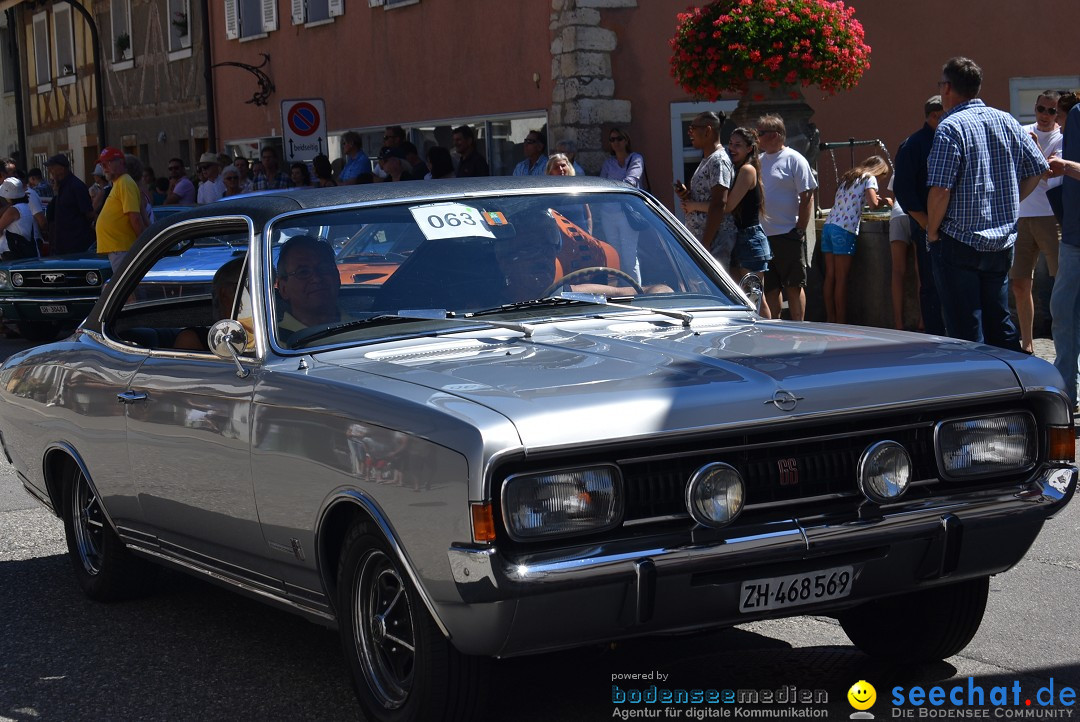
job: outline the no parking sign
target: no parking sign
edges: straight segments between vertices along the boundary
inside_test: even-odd
[[[290,162],[311,160],[317,155],[327,153],[327,143],[324,100],[320,99],[293,99],[282,101],[281,106],[285,161]]]

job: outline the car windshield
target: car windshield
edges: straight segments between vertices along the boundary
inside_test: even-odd
[[[427,333],[473,318],[491,323],[538,320],[599,312],[596,306],[615,302],[603,312],[619,313],[634,307],[705,310],[746,307],[721,276],[640,197],[627,193],[580,193],[483,196],[449,202],[406,203],[346,210],[314,211],[281,219],[266,234],[275,264],[271,298],[274,336],[284,348],[362,341],[403,331],[402,324],[368,321],[390,316],[419,317],[412,332]]]

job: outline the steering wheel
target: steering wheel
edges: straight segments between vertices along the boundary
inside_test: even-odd
[[[550,296],[555,290],[571,281],[586,275],[599,272],[604,272],[613,274],[628,282],[639,294],[645,294],[644,288],[631,276],[627,273],[619,269],[608,267],[601,267],[600,266],[583,268],[572,271],[553,283],[544,291],[543,296]]]

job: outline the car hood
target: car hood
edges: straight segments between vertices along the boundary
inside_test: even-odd
[[[86,251],[70,254],[45,256],[40,258],[30,258],[11,261],[0,264],[2,268],[14,271],[22,271],[64,269],[77,269],[96,270],[104,268],[111,268],[109,262],[107,254],[98,254],[92,251]]]
[[[581,444],[609,438],[647,437],[671,432],[763,424],[844,411],[905,407],[920,402],[1021,392],[1018,378],[997,350],[940,337],[847,326],[756,321],[747,317],[695,319],[691,329],[677,323],[595,319],[542,325],[530,339],[502,331],[399,342],[357,355],[357,349],[320,354],[321,361],[402,380],[472,400],[502,413],[514,423],[526,447]]]

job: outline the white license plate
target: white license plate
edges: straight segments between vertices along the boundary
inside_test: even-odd
[[[41,314],[68,314],[68,309],[66,305],[41,305],[39,308]]]
[[[853,583],[853,566],[844,566],[801,574],[759,579],[743,582],[741,590],[739,611],[744,613],[790,607],[842,598],[850,595]]]

